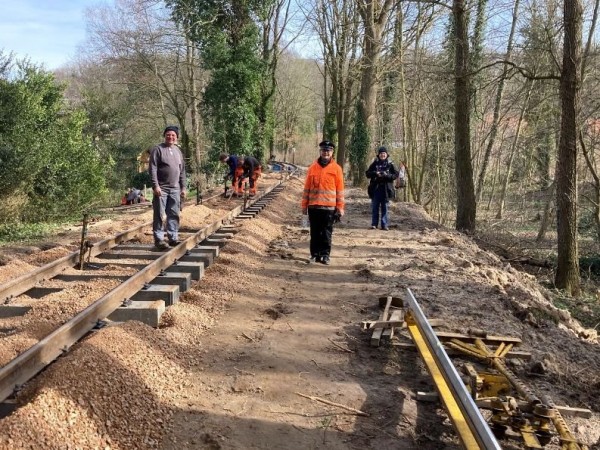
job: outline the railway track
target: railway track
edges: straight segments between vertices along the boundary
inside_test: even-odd
[[[140,244],[140,237],[151,222],[145,223],[111,237],[87,246],[83,270],[76,273],[65,273],[81,261],[81,251],[74,252],[0,286],[0,317],[22,316],[32,308],[20,303],[20,295],[40,299],[62,289],[52,284],[77,282],[81,287],[99,280],[106,283],[110,289],[38,342],[0,368],[0,403],[10,397],[32,378],[92,330],[102,326],[106,318],[116,321],[135,319],[157,326],[164,308],[178,301],[178,295],[188,289],[192,282],[201,279],[204,269],[219,253],[219,248],[237,231],[234,223],[250,219],[260,212],[283,188],[292,171],[286,171],[279,181],[260,191],[256,197],[243,199],[243,203],[231,202],[234,206],[230,211],[198,230],[180,230],[181,243],[167,251],[158,251],[150,244]],[[106,275],[104,269],[121,265],[127,270],[119,275]]]
[[[202,204],[203,202],[212,200],[223,196],[223,190],[227,191],[229,186],[216,186],[210,187],[204,192],[198,192],[194,198],[188,198],[184,204],[185,205]],[[146,202],[127,205],[120,205],[101,209],[103,212],[110,213],[129,213],[137,211],[143,211],[152,207],[151,201],[144,201]],[[270,169],[275,168],[281,173],[289,173],[297,170],[297,166],[282,162],[274,162],[269,164]],[[144,189],[144,191],[149,191],[151,194],[151,189]]]

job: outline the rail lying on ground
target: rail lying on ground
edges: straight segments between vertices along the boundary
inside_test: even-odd
[[[0,369],[0,402],[11,396],[13,392],[39,372],[95,327],[101,321],[122,305],[124,301],[139,291],[168,267],[172,265],[189,251],[228,222],[254,208],[253,206],[272,193],[280,190],[287,177],[283,177],[281,181],[269,187],[254,198],[233,209],[227,214],[211,224],[198,231],[164,254],[86,308],[46,337],[11,361]],[[14,280],[0,287],[0,298],[8,299],[26,292],[42,280],[51,278],[66,268],[74,265],[79,260],[79,251],[69,255]],[[109,239],[94,244],[90,249],[90,255],[96,256],[137,235],[147,223]]]
[[[406,317],[407,327],[428,369],[434,380],[449,416],[465,448],[472,449],[500,450],[501,448],[466,388],[460,377],[426,318],[410,289],[407,289],[408,312]]]
[[[563,450],[587,450],[587,446],[576,441],[560,411],[575,413],[574,409],[557,407],[549,398],[540,399],[510,371],[502,359],[508,356],[526,356],[521,352],[511,352],[513,346],[521,342],[517,338],[494,336],[461,336],[454,333],[435,332],[432,327],[434,321],[428,321],[411,290],[407,289],[404,303],[401,298],[388,296],[383,313],[377,321],[363,322],[363,328],[374,328],[371,345],[378,345],[383,332],[392,337],[394,327],[405,327],[432,377],[440,398],[464,448],[478,450],[502,449],[496,438],[503,438],[506,430],[511,429],[521,435],[526,448],[541,449],[550,442],[553,436],[557,436]],[[499,373],[478,372],[471,364],[464,364],[469,382],[463,382],[440,340],[440,336],[446,336],[445,344],[451,349],[484,362]],[[479,408],[493,412],[487,421],[482,415]],[[388,318],[393,300],[402,309],[396,309]],[[487,346],[486,341],[499,345],[494,350]],[[555,433],[551,432],[550,425],[554,425]]]

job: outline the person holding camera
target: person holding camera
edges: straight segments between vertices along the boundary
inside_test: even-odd
[[[306,177],[301,205],[303,215],[308,215],[310,226],[310,250],[311,256],[309,262],[319,262],[326,265],[330,265],[330,255],[332,243],[333,224],[344,216],[344,183],[342,167],[333,160],[334,144],[324,139],[319,145],[320,156],[309,168]]]
[[[372,218],[371,225],[371,229],[376,229],[381,218],[381,230],[389,230],[388,217],[388,210],[389,200],[395,197],[394,181],[398,178],[399,174],[393,163],[389,159],[389,155],[386,147],[382,146],[377,149],[377,157],[369,167],[366,172],[366,177],[370,179],[368,190],[368,194],[371,199]]]

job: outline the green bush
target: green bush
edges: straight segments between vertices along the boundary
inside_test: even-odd
[[[588,273],[592,274],[596,276],[600,276],[600,256],[583,256],[585,257],[580,257],[579,262],[580,270],[583,274]]]
[[[56,227],[56,225],[44,223],[34,223],[30,224],[22,223],[13,223],[11,224],[0,224],[0,243],[23,242],[40,239],[45,237],[53,231]]]
[[[137,173],[132,177],[130,182],[131,186],[141,190],[145,187],[151,188],[151,179],[150,174],[146,171]]]
[[[83,112],[68,109],[63,98],[64,87],[56,82],[53,75],[26,63],[19,63],[15,72],[0,80],[0,165],[4,171],[0,181],[0,188],[5,196],[19,195],[24,201],[16,214],[10,216],[10,221],[34,223],[78,216],[106,193],[104,173],[108,168],[107,162],[102,160],[88,138],[82,133],[86,120]],[[3,216],[7,216],[5,210],[0,210]]]

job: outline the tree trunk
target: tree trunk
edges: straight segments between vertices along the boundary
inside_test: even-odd
[[[404,17],[402,8],[398,6],[394,21],[394,35],[392,48],[390,54],[390,58],[394,67],[389,68],[385,76],[385,83],[383,91],[382,126],[382,143],[385,145],[391,145],[393,137],[394,112],[397,102],[399,83],[399,72],[403,70],[402,66],[403,62],[403,21]],[[396,161],[400,162],[399,156]]]
[[[551,218],[554,207],[553,209],[555,190],[555,183],[552,183],[550,193],[549,191],[548,199],[545,206],[543,215],[541,219],[540,227],[536,238],[536,242],[540,242],[544,240],[547,229],[550,223]]]
[[[578,96],[580,85],[582,34],[582,5],[580,0],[570,0],[564,2],[564,38],[563,63],[560,82],[560,92],[562,113],[561,118],[561,131],[556,174],[557,192],[557,222],[558,246],[557,269],[555,279],[556,288],[567,290],[571,295],[579,295],[580,289],[577,232],[577,203],[578,199],[577,184],[577,134]]]
[[[473,233],[476,227],[476,207],[471,156],[470,137],[470,78],[468,64],[469,59],[468,40],[468,26],[464,0],[454,0],[453,7],[456,34],[455,77],[455,164],[457,195],[456,230]]]
[[[498,84],[493,114],[493,118],[491,127],[490,134],[479,175],[477,184],[476,197],[479,203],[482,197],[483,187],[490,158],[497,134],[499,123],[499,119],[502,102],[505,83],[508,72],[508,65],[504,63],[503,71]],[[519,0],[515,0],[513,11],[511,28],[508,40],[505,60],[510,62],[512,55],[513,43],[515,30],[518,17]]]
[[[377,78],[382,48],[382,32],[385,27],[392,4],[392,0],[359,0],[358,7],[364,29],[362,66],[361,75],[361,83],[359,97],[361,120],[367,127],[369,141],[375,136],[375,119],[377,96],[378,78]],[[367,156],[372,143],[368,141],[365,148],[361,149],[364,153],[358,160],[359,164],[357,168],[357,184],[362,184],[366,167]]]
[[[202,163],[202,155],[199,128],[199,117],[197,105],[198,104],[197,93],[197,87],[195,71],[195,52],[190,39],[186,36],[186,50],[188,79],[190,86],[190,110],[191,126],[194,161],[194,181],[199,191],[202,189],[201,169]]]
[[[600,178],[583,139],[583,134],[580,129],[579,134],[579,140],[584,158],[593,180],[592,184],[593,188],[593,201],[594,211],[593,216],[596,229],[596,234],[600,241]],[[592,152],[595,150],[592,147]]]
[[[504,208],[508,186],[510,179],[514,157],[518,147],[518,142],[525,114],[527,110],[533,86],[533,82],[528,82],[528,85],[526,97],[521,109],[516,131],[511,147],[511,151],[507,165],[505,179],[502,187],[498,210],[496,218],[500,220],[503,216]]]

